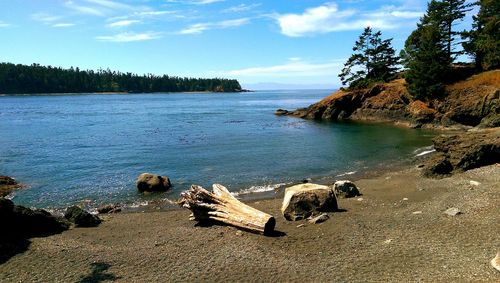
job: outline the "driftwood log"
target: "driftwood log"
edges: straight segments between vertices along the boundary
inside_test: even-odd
[[[208,221],[217,221],[253,232],[261,233],[268,235],[273,233],[275,225],[275,219],[274,217],[247,205],[238,200],[223,186],[219,184],[213,184],[213,192],[209,192],[200,186],[192,185],[191,189],[181,193],[181,198],[178,203],[183,207],[190,209],[192,213],[190,220],[195,220],[199,222]]]

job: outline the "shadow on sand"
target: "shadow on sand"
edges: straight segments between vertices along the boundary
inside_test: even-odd
[[[91,264],[92,270],[90,274],[85,276],[81,278],[80,283],[85,283],[109,281],[114,281],[119,279],[122,278],[111,273],[106,272],[111,266],[110,264],[103,262],[96,262]]]

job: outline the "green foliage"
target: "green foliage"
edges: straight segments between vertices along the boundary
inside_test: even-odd
[[[207,91],[228,92],[241,91],[241,86],[237,80],[221,79],[204,79],[172,77],[166,75],[158,76],[151,74],[141,76],[130,73],[123,73],[109,70],[87,71],[82,71],[78,68],[63,69],[49,66],[47,67],[36,64],[29,66],[25,65],[6,63],[0,63],[0,93],[10,94],[17,93],[74,93],[97,92],[174,92]]]
[[[405,48],[401,53],[402,58],[407,70],[405,76],[408,90],[415,99],[425,100],[431,97],[441,95],[444,90],[444,86],[443,82],[449,70],[450,62],[442,37],[442,31],[434,25],[421,26],[412,33],[405,43]]]
[[[464,33],[464,38],[469,39],[463,45],[465,51],[475,57],[476,65],[479,69],[486,70],[495,69],[500,67],[500,1],[496,0],[480,0],[478,3],[480,7],[479,13],[473,17],[473,28],[471,31]]]
[[[405,47],[401,52],[402,61],[407,70],[406,79],[408,91],[417,99],[425,100],[443,94],[444,90],[444,82],[448,78],[451,64],[454,60],[463,51],[455,51],[456,40],[459,33],[453,30],[455,22],[464,18],[466,12],[470,10],[471,5],[466,3],[465,0],[432,0],[428,5],[426,13],[421,19],[416,29],[408,38],[405,43]]]
[[[445,50],[446,50],[451,62],[459,55],[463,54],[463,51],[455,51],[455,46],[461,43],[457,42],[458,36],[462,34],[462,32],[455,31],[453,28],[456,22],[461,20],[466,16],[466,12],[470,11],[473,4],[468,3],[464,0],[434,0],[428,3],[427,12],[421,20],[421,25],[433,25],[441,31],[443,37],[442,39],[445,43]]]
[[[367,27],[356,42],[353,48],[354,54],[352,54],[345,64],[343,69],[339,76],[344,85],[349,85],[349,88],[356,88],[365,87],[375,82],[386,82],[393,78],[398,69],[399,58],[395,56],[395,52],[391,45],[392,39],[381,40],[381,31],[374,33],[370,27]]]

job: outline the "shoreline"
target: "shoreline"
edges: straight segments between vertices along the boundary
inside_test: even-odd
[[[433,146],[432,145],[416,149],[411,159],[403,159],[393,160],[389,163],[385,161],[373,166],[365,166],[355,171],[344,172],[337,174],[330,174],[307,176],[299,177],[292,181],[269,184],[253,185],[249,187],[245,187],[235,191],[231,191],[237,198],[245,202],[252,202],[266,200],[270,200],[282,197],[285,188],[291,186],[302,183],[305,181],[325,185],[332,185],[335,181],[342,180],[349,180],[355,182],[361,179],[374,178],[392,172],[396,172],[417,166],[417,163],[421,163],[425,160],[431,157],[433,152],[429,152],[422,156],[418,156],[417,152]],[[161,211],[168,211],[180,209],[175,203],[179,196],[180,192],[176,192],[173,196],[171,191],[163,193],[150,193],[146,195],[146,199],[134,201],[111,202],[95,204],[93,199],[85,199],[73,204],[80,206],[86,210],[94,214],[98,214],[97,209],[103,206],[110,205],[122,208],[120,213],[131,213]],[[43,209],[57,216],[63,216],[67,206],[47,206],[43,207],[31,206],[27,206],[31,208]],[[13,190],[5,197],[15,202],[15,195],[17,190]],[[31,189],[21,184],[20,190],[27,189]],[[211,187],[206,187],[206,189],[211,189]]]
[[[412,166],[355,181],[363,196],[357,198],[339,199],[339,207],[346,212],[330,213],[331,219],[321,224],[310,224],[305,221],[286,221],[279,211],[282,199],[278,198],[250,201],[253,207],[275,216],[277,223],[276,229],[284,234],[280,237],[269,237],[240,231],[234,227],[214,225],[206,227],[198,226],[188,219],[190,212],[185,209],[100,215],[104,222],[96,228],[74,228],[59,234],[43,238],[32,238],[28,248],[0,265],[0,281],[30,281],[35,278],[42,281],[77,281],[97,274],[123,282],[138,281],[271,281],[307,281],[311,280],[353,282],[380,281],[390,282],[413,281],[481,281],[494,282],[500,275],[488,263],[500,249],[500,216],[498,212],[500,201],[500,163],[460,173],[444,179],[429,179],[420,177],[420,168]],[[450,207],[458,207],[463,214],[451,217],[442,213]]]

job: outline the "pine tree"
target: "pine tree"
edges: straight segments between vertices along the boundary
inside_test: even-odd
[[[480,8],[479,13],[473,17],[473,27],[472,31],[464,33],[464,38],[469,39],[463,45],[466,52],[474,56],[477,67],[484,70],[494,69],[500,67],[500,1],[496,0],[480,0],[479,2]]]
[[[457,36],[461,34],[461,32],[455,31],[453,28],[457,21],[461,21],[466,16],[466,12],[470,11],[473,4],[469,3],[466,3],[466,0],[432,0],[428,5],[426,14],[424,16],[421,20],[422,25],[432,25],[441,30],[443,38],[442,39],[445,43],[447,54],[451,62],[459,55],[463,53],[463,51],[454,51],[454,46],[460,44],[456,42],[457,40]]]
[[[365,87],[374,82],[383,81],[387,81],[393,78],[398,69],[399,58],[395,56],[395,52],[391,45],[392,39],[381,40],[381,31],[374,33],[370,27],[366,27],[364,31],[356,42],[353,48],[354,54],[352,54],[345,64],[343,69],[339,76],[343,84],[353,88]]]
[[[441,95],[444,90],[443,82],[449,71],[450,63],[445,44],[442,40],[442,30],[433,25],[420,25],[410,36],[405,43],[405,48],[402,52],[401,56],[407,69],[405,77],[409,93],[416,99],[425,100],[431,97]]]

